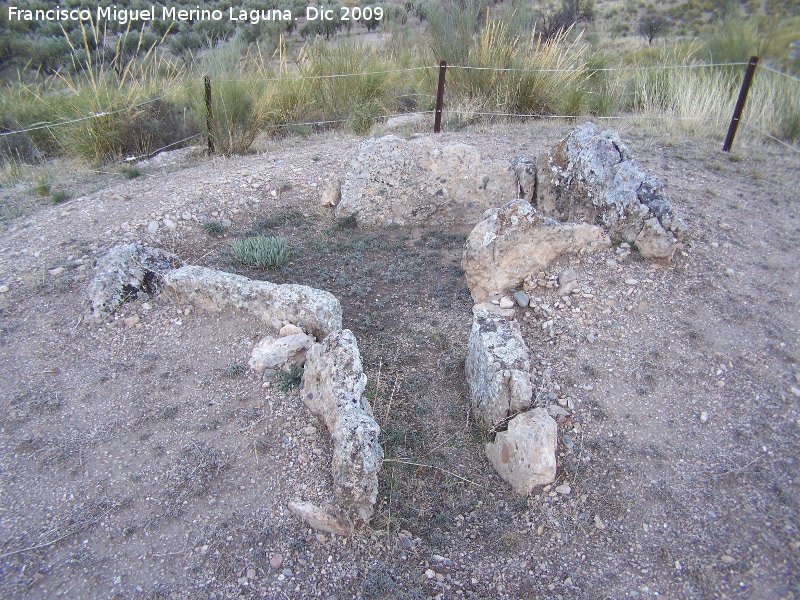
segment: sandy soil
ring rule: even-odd
[[[669,266],[651,265],[617,247],[587,258],[565,257],[548,270],[553,278],[566,267],[578,271],[582,294],[566,306],[546,287],[518,317],[535,360],[539,402],[560,410],[558,485],[569,484],[568,495],[547,487],[520,499],[495,475],[482,451],[485,436],[471,420],[463,364],[471,318],[471,302],[459,261],[466,231],[425,228],[366,231],[339,226],[318,199],[329,179],[342,176],[360,140],[332,135],[276,142],[263,154],[226,159],[177,154],[141,166],[144,176],[128,181],[113,173],[84,185],[97,190],[55,207],[35,202],[23,188],[1,190],[6,226],[0,240],[0,354],[0,596],[7,598],[552,598],[800,598],[799,506],[800,432],[798,158],[783,149],[742,141],[733,155],[722,154],[719,140],[659,131],[633,121],[619,127],[639,162],[663,177],[673,202],[692,229],[692,239]],[[383,431],[384,465],[376,517],[349,539],[312,533],[285,508],[290,499],[331,500],[330,445],[325,430],[298,397],[242,368],[264,327],[239,313],[210,314],[157,297],[129,301],[106,323],[89,319],[85,290],[97,255],[124,239],[170,248],[186,261],[280,282],[298,282],[329,290],[342,300],[345,325],[356,333],[369,379],[367,392]],[[488,159],[538,154],[569,131],[569,124],[497,126],[442,135],[444,139],[475,144]],[[251,231],[285,235],[295,251],[288,265],[275,272],[255,272],[232,261],[229,241]],[[232,221],[224,236],[208,235],[200,218]]]

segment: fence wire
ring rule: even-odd
[[[668,65],[566,69],[511,68],[483,67],[463,65],[448,65],[447,69],[510,72],[532,72],[551,73],[644,71],[657,70],[710,68],[741,66],[747,66],[747,62],[728,62],[726,63],[707,63],[684,65]],[[720,121],[725,119],[709,117],[682,117],[636,114],[617,116],[524,114],[499,112],[479,112],[443,110],[446,114],[469,114],[477,116],[497,117],[553,119],[571,119],[588,118],[602,120],[618,120],[636,118],[655,120]],[[439,70],[439,66],[420,66],[414,67],[363,72],[304,76],[296,74],[272,78],[214,78],[218,81],[254,81],[276,82],[298,77],[307,80],[332,79],[418,71]],[[0,138],[40,130],[54,128],[100,117],[126,112],[164,99],[164,95],[157,97],[126,107],[108,111],[101,111],[71,119],[49,123],[39,123],[10,131],[0,132]],[[279,128],[346,123],[349,119],[332,119],[328,120],[287,123],[272,126]],[[118,162],[132,161],[147,157],[205,134],[197,134],[167,145],[144,155],[125,158]],[[780,140],[751,123],[745,122],[749,127],[797,152],[797,148]],[[758,67],[800,82],[799,78],[762,64]],[[403,115],[422,114],[432,114],[436,111],[421,111],[417,112],[381,115],[380,118],[387,119]],[[432,94],[411,93],[403,96],[433,97]]]
[[[632,113],[627,115],[609,116],[583,115],[559,115],[537,114],[504,113],[500,112],[475,112],[467,110],[450,110],[444,109],[442,113],[482,116],[510,117],[523,118],[554,119],[579,119],[616,120],[638,119],[655,120],[680,120],[703,121],[725,121],[727,120],[719,117],[684,117],[653,115],[649,115],[638,113]]]
[[[800,154],[800,148],[794,146],[776,137],[752,123],[746,120],[742,119],[741,122],[745,125],[757,131],[766,137],[774,141],[775,141],[796,153]]]
[[[49,123],[35,124],[21,129],[4,132],[0,132],[0,137],[3,137],[32,131],[52,128],[87,120],[129,111],[152,103],[164,99],[164,96],[159,96],[137,104],[128,107],[107,111],[96,112],[89,115],[79,117],[72,119]]]
[[[474,70],[500,71],[503,72],[541,72],[545,73],[554,72],[562,73],[603,72],[637,71],[656,70],[705,68],[735,66],[746,66],[750,63],[742,62],[733,62],[731,63],[707,63],[687,65],[664,65],[632,67],[609,67],[595,68],[587,67],[579,69],[550,69],[528,68],[510,68],[484,67],[461,65],[447,65],[447,69]]]
[[[796,82],[800,82],[800,77],[795,76],[791,74],[775,69],[766,65],[759,64],[758,67],[772,72],[783,76],[787,78]]]

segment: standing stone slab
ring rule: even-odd
[[[488,210],[468,237],[462,257],[462,264],[474,302],[482,302],[492,295],[520,288],[525,277],[545,269],[549,263],[560,255],[571,252],[586,253],[609,247],[612,242],[601,228],[590,224],[564,224],[543,216],[527,200],[512,200],[499,208]]]
[[[645,258],[671,258],[677,245],[676,235],[681,239],[686,233],[685,223],[673,213],[672,207],[664,192],[664,185],[656,175],[641,169],[615,130],[600,131],[593,123],[588,122],[578,127],[541,157],[537,170],[536,207],[543,213],[560,221],[583,222],[602,226],[614,239],[634,244],[647,221],[654,218],[659,222],[659,228],[650,227],[648,242],[638,249]]]
[[[140,292],[153,294],[161,284],[163,273],[183,264],[177,256],[164,250],[139,244],[121,244],[112,247],[98,259],[94,271],[94,275],[88,286],[88,294],[95,318],[101,318],[111,313],[130,296],[134,296]]]
[[[520,495],[528,495],[535,486],[551,483],[555,480],[556,468],[556,452],[557,425],[544,408],[538,408],[518,415],[508,423],[508,429],[497,433],[495,441],[487,444],[485,448],[487,457],[499,475]]]
[[[378,486],[378,473],[382,465],[383,453],[378,441],[380,429],[374,418],[370,405],[361,398],[368,379],[363,371],[360,355],[355,338],[351,331],[346,329],[332,333],[320,343],[314,344],[307,353],[301,393],[304,402],[312,412],[324,421],[333,439],[333,467],[334,490],[337,501],[344,510],[356,512],[365,522],[369,521],[377,498]]]
[[[507,320],[503,317],[480,306],[475,308],[465,364],[466,375],[469,386],[473,413],[485,428],[490,429],[510,416],[531,407],[533,390],[530,357],[517,322]]]
[[[342,327],[342,313],[339,301],[332,294],[306,286],[291,284],[275,284],[270,282],[253,280],[243,276],[197,266],[187,266],[169,272],[164,275],[165,286],[177,299],[211,311],[218,311],[228,307],[244,310],[253,314],[265,323],[271,324],[276,323],[279,330],[284,320],[292,323],[320,339]]]
[[[341,199],[336,208],[336,218],[354,217],[360,226],[430,224],[433,218],[439,227],[448,224],[475,224],[484,210],[518,194],[518,188],[515,176],[509,169],[507,163],[483,160],[475,147],[464,144],[442,144],[439,139],[428,136],[407,140],[394,134],[367,140],[360,147],[358,155],[352,162],[341,189]]]

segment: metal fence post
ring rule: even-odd
[[[747,67],[731,121],[723,147],[723,152],[730,152],[747,97],[758,61],[758,56],[752,56]]]
[[[211,81],[209,76],[204,76],[205,94],[206,116],[208,150],[209,154],[215,154],[215,149],[212,130],[213,122],[212,100],[211,89]]]
[[[434,133],[440,133],[443,108],[443,104],[445,83],[445,76],[447,64],[446,61],[441,61],[440,64],[437,95],[435,115]]]

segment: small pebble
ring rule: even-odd
[[[569,449],[573,448],[574,446],[574,442],[571,436],[565,434],[562,439],[564,443],[565,446]]]
[[[700,415],[700,419],[701,423],[705,423],[708,421],[709,417],[707,412],[706,411],[702,411]]]
[[[530,303],[530,299],[528,295],[523,291],[516,291],[513,295],[517,305],[523,308],[527,307]]]
[[[792,386],[790,392],[796,397],[800,397],[800,388]],[[0,291],[2,291],[2,288],[0,288]],[[8,286],[3,286],[6,287]]]
[[[282,575],[287,578],[292,577],[293,573],[292,573],[291,569],[286,568],[281,571],[281,573]]]
[[[500,299],[499,304],[500,308],[504,309],[508,309],[513,308],[514,304],[514,301],[510,298],[506,296],[504,296]]]
[[[721,560],[724,564],[729,565],[733,564],[736,560],[736,559],[728,555],[722,555]]]
[[[48,271],[50,275],[55,276],[62,274],[65,270],[64,267],[59,266],[55,268]]]
[[[571,487],[567,484],[558,485],[555,489],[556,492],[562,495],[569,495],[571,492]]]
[[[0,285],[0,293],[6,293],[10,290],[10,286],[7,284],[2,284],[4,285]]]
[[[283,558],[281,554],[274,554],[271,558],[269,562],[270,567],[276,570],[280,568],[283,562]]]
[[[587,333],[586,340],[590,343],[591,343],[595,342],[596,338],[594,334],[593,333],[589,333],[588,335]]]
[[[150,221],[147,227],[148,233],[153,234],[154,234],[159,230],[159,226],[158,222],[154,221]]]
[[[625,283],[629,285],[634,285],[638,284],[638,280],[637,280],[633,278],[627,278],[629,279],[625,279]]]

